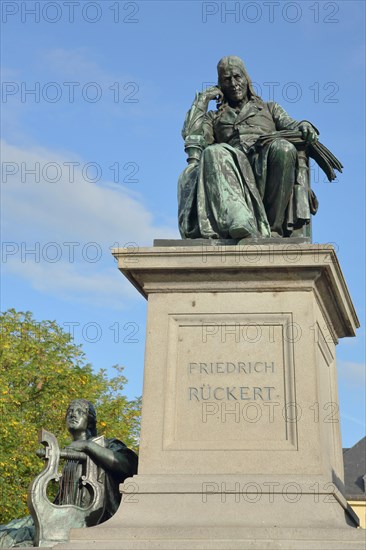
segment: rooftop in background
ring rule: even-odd
[[[366,500],[366,436],[352,447],[343,449],[345,484],[346,496],[347,500],[358,500],[362,501]]]

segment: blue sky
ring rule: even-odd
[[[356,338],[341,341],[337,349],[343,445],[349,447],[365,435],[364,312],[365,209],[364,182],[365,121],[364,96],[365,5],[363,1],[299,2],[100,1],[81,1],[2,2],[2,218],[2,307],[33,311],[36,319],[53,319],[74,333],[75,341],[83,344],[89,360],[97,368],[123,364],[129,382],[126,392],[131,398],[142,393],[146,303],[118,271],[109,250],[113,246],[150,246],[155,238],[178,238],[176,190],[177,179],[186,162],[180,130],[196,90],[216,81],[216,62],[225,55],[241,56],[258,91],[265,100],[275,99],[296,119],[309,119],[319,128],[322,142],[345,164],[344,172],[332,185],[314,168],[312,185],[320,201],[320,209],[313,221],[313,242],[334,244],[362,326]]]

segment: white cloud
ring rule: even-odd
[[[18,148],[2,142],[3,174],[2,198],[4,206],[3,221],[9,237],[19,240],[47,241],[54,240],[60,242],[66,240],[85,242],[96,241],[103,247],[109,246],[118,240],[121,244],[132,241],[140,246],[151,245],[154,238],[169,238],[177,235],[177,229],[170,227],[155,227],[152,215],[144,204],[141,196],[130,192],[125,187],[107,181],[102,177],[108,167],[99,165],[100,181],[92,182],[97,173],[94,167],[87,168],[86,163],[71,154],[66,158],[55,152],[39,148],[29,150]],[[35,176],[25,172],[36,168],[40,176],[39,181],[35,181]],[[70,177],[72,169],[67,163],[80,162],[74,169],[74,178]],[[16,174],[4,176],[5,170],[15,170]],[[60,181],[51,181],[58,176]]]
[[[47,262],[36,262],[33,258],[29,258],[26,262],[22,262],[19,257],[9,259],[6,265],[7,273],[25,278],[34,289],[50,295],[54,295],[71,302],[87,303],[91,305],[107,307],[114,309],[124,309],[127,300],[135,299],[137,295],[136,289],[123,277],[116,268],[96,268],[95,264],[68,263],[63,261],[53,263]]]
[[[152,215],[144,204],[140,195],[104,179],[94,183],[89,179],[94,177],[92,170],[86,178],[81,169],[86,165],[72,153],[68,158],[59,153],[40,148],[22,149],[2,142],[3,175],[2,192],[2,213],[3,241],[8,242],[7,252],[11,251],[3,268],[25,279],[36,289],[48,294],[66,297],[78,301],[123,308],[123,300],[132,296],[136,297],[136,292],[120,275],[110,253],[110,248],[135,242],[137,246],[151,246],[154,238],[177,238],[177,229],[170,227],[156,226]],[[69,176],[69,169],[65,162],[76,161],[80,163],[75,169],[73,182]],[[36,165],[40,176],[39,181],[35,181],[34,175],[26,174],[25,169],[34,169]],[[58,171],[60,178],[57,182],[50,181]],[[5,175],[4,170],[14,170],[14,175]],[[36,254],[25,254],[28,249],[36,249]],[[91,262],[99,253],[100,257],[96,263]],[[58,261],[53,264],[52,259],[58,256]]]

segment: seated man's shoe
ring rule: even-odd
[[[241,239],[246,238],[251,236],[250,232],[248,230],[241,226],[232,226],[229,230],[229,232],[230,236],[234,239]]]

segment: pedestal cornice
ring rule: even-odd
[[[113,249],[112,253],[117,260],[119,269],[146,299],[152,293],[191,292],[285,292],[292,291],[313,292],[324,314],[334,341],[347,336],[354,336],[359,323],[353,304],[333,247],[329,245],[307,244],[288,244],[219,246],[155,247],[135,249],[127,248]]]

